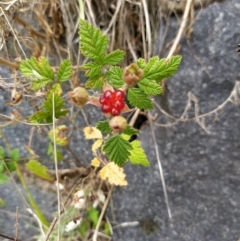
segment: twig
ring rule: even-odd
[[[38,217],[32,210],[33,209],[27,208],[27,211],[34,217],[37,222],[40,229],[41,233],[43,236],[44,238],[45,234],[45,233],[43,229],[41,221]]]
[[[55,96],[53,92],[52,100],[53,114],[52,112],[53,124],[53,136],[54,154],[55,171],[56,173],[57,189],[58,207],[58,215],[59,219],[58,226],[58,240],[60,240],[60,229],[61,211],[61,205],[60,196],[59,183],[58,166],[57,155],[56,140],[56,136],[55,129],[56,131],[55,120],[55,100],[54,98]]]
[[[22,241],[22,240],[10,237],[6,235],[0,233],[0,237],[2,237],[10,240],[17,241]]]
[[[158,147],[154,130],[153,131],[152,117],[149,113],[149,120],[152,136],[153,138],[155,151],[158,165],[159,171],[161,177],[162,185],[164,193],[165,200],[168,212],[169,217],[170,219],[172,218],[171,211],[169,203],[167,191],[166,187],[165,180],[163,172],[163,170],[160,158],[159,151]]]
[[[195,117],[191,118],[186,118],[187,112],[191,106],[191,101],[194,101],[195,105],[195,98],[189,98],[193,95],[190,91],[188,94],[188,97],[187,104],[184,111],[181,116],[182,117],[176,118],[173,116],[172,116],[165,111],[156,103],[155,104],[158,109],[165,115],[169,118],[174,120],[174,122],[165,124],[161,123],[154,123],[154,125],[164,127],[169,127],[175,125],[179,122],[183,122],[194,121],[198,120],[202,118],[208,117],[214,114],[217,115],[217,112],[221,110],[230,102],[234,104],[239,104],[240,86],[240,82],[237,81],[234,86],[234,87],[229,96],[225,101],[216,108],[206,113],[202,114],[196,116],[196,111],[195,113]]]
[[[185,8],[184,13],[181,24],[176,37],[174,42],[167,56],[167,59],[169,59],[174,53],[176,49],[181,37],[183,33],[183,31],[185,27],[189,13],[190,8],[192,1],[193,0],[187,0]]]
[[[98,220],[96,227],[94,231],[93,238],[92,237],[93,241],[97,241],[99,227],[100,227],[102,219],[107,207],[109,201],[112,193],[113,188],[111,187],[108,193],[108,195],[103,207],[101,211],[101,213]]]
[[[15,231],[15,239],[18,239],[18,224],[19,226],[18,221],[18,207],[16,207],[16,218]]]

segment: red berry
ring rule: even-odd
[[[108,90],[104,92],[102,96],[100,96],[99,101],[101,105],[102,103],[102,111],[105,113],[111,113],[111,115],[115,116],[120,114],[121,110],[123,109],[125,105],[124,101],[125,93],[121,90],[116,90],[114,91]]]
[[[118,100],[114,103],[113,104],[114,108],[119,109],[117,110],[122,110],[123,109],[125,105],[123,101],[120,101]]]
[[[103,96],[107,99],[111,99],[112,98],[112,94],[113,94],[111,90],[106,90],[108,91],[105,91]]]
[[[123,91],[119,90],[116,90],[115,92],[115,96],[117,100],[124,100],[125,95]]]
[[[99,100],[100,104],[104,104],[106,101],[106,97],[105,99],[104,95],[102,95]]]
[[[105,113],[110,113],[112,109],[113,108],[109,105],[104,104],[102,107],[102,112]]]
[[[120,110],[116,109],[117,108],[112,108],[111,113],[112,116],[118,116],[120,114]]]

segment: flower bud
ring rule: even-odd
[[[109,123],[110,127],[114,133],[120,133],[126,129],[127,125],[127,121],[124,117],[120,116],[116,116],[112,118]]]
[[[75,104],[81,106],[85,105],[88,101],[89,99],[89,95],[86,89],[82,87],[75,87],[73,91],[69,92],[68,91],[68,96],[72,101]]]
[[[137,64],[133,63],[125,68],[123,74],[122,79],[123,77],[124,82],[130,87],[132,87],[136,85],[141,79],[143,75],[143,70],[138,67]]]

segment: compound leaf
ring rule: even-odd
[[[42,123],[46,122],[48,123],[52,123],[53,103],[52,105],[53,98],[53,94],[54,93],[50,92],[46,100],[43,104],[43,110],[37,112],[30,116],[30,120],[33,122]],[[63,108],[65,104],[64,100],[62,99],[60,95],[54,94],[54,98],[55,114],[55,118],[59,118],[66,115],[68,112],[68,110]]]
[[[109,163],[101,169],[100,174],[100,176],[103,180],[108,179],[109,183],[115,185],[124,186],[128,184],[126,180],[125,179],[126,176],[123,171],[123,168],[121,168],[117,165],[115,163],[111,162],[112,163]]]
[[[79,28],[80,42],[80,50],[83,55],[98,62],[102,63],[103,60],[105,55],[108,44],[108,40],[106,35],[103,35],[99,28],[94,28],[88,21],[84,20],[80,20]]]
[[[129,142],[127,141],[119,135],[114,135],[107,140],[103,147],[103,150],[111,161],[115,162],[117,165],[121,166],[125,165],[124,164],[127,160],[130,154],[129,150],[133,149],[132,148]]]
[[[45,57],[40,57],[38,60],[34,57],[30,57],[32,58],[21,61],[20,65],[20,69],[23,75],[32,79],[32,87],[30,87],[34,90],[38,90],[41,88],[54,81],[54,73],[48,61]]]
[[[35,160],[31,160],[25,164],[27,169],[37,176],[43,178],[47,180],[51,181],[54,179],[49,175],[48,171],[48,168],[47,167],[42,165],[42,164]]]
[[[153,80],[153,81],[149,79],[146,79],[146,78],[142,80],[138,83],[138,85],[143,92],[148,95],[157,95],[161,93],[162,91],[162,87],[157,83]]]
[[[109,70],[105,75],[105,76],[107,80],[110,85],[117,89],[118,88],[122,87],[124,83],[122,77],[123,73],[123,69],[119,67],[115,66],[113,68],[112,66]]]
[[[143,148],[139,145],[141,145],[140,141],[134,140],[136,141],[131,142],[132,150],[130,150],[130,154],[129,159],[131,163],[135,165],[137,164],[142,165],[147,167],[151,165],[150,164],[147,158]]]
[[[151,100],[148,97],[141,89],[137,88],[129,88],[127,98],[129,102],[131,105],[136,107],[140,109],[145,109],[143,110],[151,109],[153,108],[153,104]]]
[[[87,80],[87,82],[85,84],[85,88],[92,89],[101,89],[103,85],[104,81],[103,77],[101,76],[97,76],[93,77]]]
[[[108,121],[99,121],[97,124],[96,128],[100,130],[102,133],[109,134],[112,132],[112,129],[111,129]]]
[[[90,62],[86,64],[85,63],[82,67],[83,72],[84,70],[85,76],[90,77],[101,76],[102,66],[103,65],[97,62]]]
[[[125,55],[126,54],[122,51],[120,50],[116,50],[112,52],[104,57],[103,64],[106,65],[115,65],[120,63],[123,59]]]
[[[70,59],[65,59],[67,60],[62,61],[60,65],[60,67],[58,71],[58,79],[61,83],[62,82],[69,80],[72,74],[72,65]]]

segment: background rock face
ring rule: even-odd
[[[240,236],[239,226],[240,214],[240,139],[240,130],[239,123],[240,113],[239,106],[228,103],[223,110],[217,112],[217,115],[211,115],[205,119],[205,125],[209,135],[196,121],[180,122],[168,128],[156,126],[154,128],[163,168],[173,219],[169,220],[164,198],[149,124],[143,127],[140,137],[151,164],[150,168],[127,165],[125,169],[129,186],[121,188],[116,188],[113,194],[113,202],[116,225],[125,222],[140,221],[140,226],[134,227],[114,228],[114,241],[159,241],[172,240],[185,241],[237,241]],[[206,113],[216,108],[227,99],[234,87],[235,82],[239,80],[240,58],[235,50],[240,42],[240,0],[229,0],[222,3],[215,3],[202,10],[194,25],[194,31],[189,42],[182,40],[180,53],[183,57],[181,66],[175,77],[167,80],[167,90],[164,96],[156,101],[169,113],[177,118],[181,116],[186,106],[189,91],[196,96],[201,113]],[[0,232],[14,237],[15,212],[18,205],[20,214],[26,214],[21,218],[28,217],[27,221],[19,227],[19,237],[24,240],[30,236],[33,229],[29,228],[33,220],[25,211],[24,207],[19,200],[19,193],[9,184],[0,187],[0,196],[9,204],[5,209],[13,213],[0,212]],[[48,214],[53,213],[51,204],[53,203],[55,195],[45,194],[31,186],[32,192],[40,206],[46,208]],[[28,131],[9,128],[5,130],[13,137],[13,147],[19,147],[28,142]],[[81,153],[81,157],[87,159],[89,152],[88,143],[84,142],[83,135],[78,135],[75,140],[73,148],[77,153]],[[39,149],[38,154],[44,154],[47,147],[46,141],[40,137],[34,144],[35,148]],[[176,19],[172,18],[170,23],[169,40],[176,32],[179,26]],[[156,109],[151,114],[158,113],[157,123],[167,123],[171,121]],[[100,116],[96,108],[89,115],[90,121]],[[188,112],[188,118],[194,117],[194,102]],[[1,93],[0,100],[6,100],[10,97],[5,93]],[[0,104],[0,111],[5,112],[5,106]],[[1,75],[5,77],[4,69],[0,69]],[[109,218],[113,220],[110,209]],[[81,120],[79,127],[85,123]]]
[[[113,201],[117,223],[137,221],[141,221],[141,226],[133,228],[117,228],[115,234],[115,241],[125,240],[132,241],[136,240],[141,241],[145,240],[154,241],[160,240],[197,241],[238,240],[240,236],[239,226],[240,212],[240,157],[239,123],[240,113],[239,106],[228,103],[224,109],[205,119],[206,127],[210,134],[206,133],[195,121],[176,124],[171,127],[154,127],[155,131],[166,182],[172,214],[172,221],[169,220],[163,194],[162,186],[158,171],[157,163],[149,124],[142,129],[141,139],[151,162],[150,169],[128,165],[125,169],[129,183],[128,187],[115,190]],[[234,86],[235,81],[239,81],[240,59],[236,52],[237,46],[240,42],[240,1],[233,0],[222,3],[215,3],[202,10],[201,14],[194,24],[194,32],[190,41],[182,40],[180,53],[183,57],[181,68],[172,79],[167,80],[168,91],[164,98],[156,102],[163,104],[163,108],[176,117],[180,117],[186,106],[189,91],[197,97],[199,102],[200,113],[206,113],[216,108],[228,98]],[[156,122],[166,123],[170,122],[160,113]],[[178,25],[175,19],[171,19],[170,29],[176,29]],[[194,107],[193,103],[188,117],[194,117]]]

